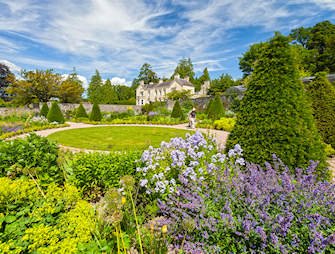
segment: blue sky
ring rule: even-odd
[[[202,70],[207,67],[213,79],[225,72],[236,78],[242,77],[238,65],[238,58],[254,43],[267,40],[277,30],[287,35],[291,29],[302,26],[308,27],[324,20],[329,20],[334,23],[335,17],[335,0],[214,0],[210,1],[174,0],[56,0],[0,0],[0,61],[10,66],[15,72],[21,68],[30,70],[51,68],[62,74],[70,73],[74,66],[81,78],[89,80],[97,68],[104,78],[110,78],[117,82],[125,82],[129,84],[138,75],[139,69],[144,62],[150,63],[159,76],[170,77],[179,60],[184,57],[191,57],[197,75],[201,74]]]

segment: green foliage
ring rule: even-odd
[[[77,103],[81,101],[81,97],[84,91],[83,84],[83,82],[79,79],[77,74],[74,69],[74,71],[65,79],[67,80],[62,81],[62,82],[59,87],[57,96],[59,97],[61,102],[68,103]]]
[[[328,80],[325,73],[317,73],[313,81],[306,84],[306,89],[309,96],[311,98],[314,118],[316,122],[316,125],[325,143],[330,144],[335,148],[335,88]]]
[[[18,177],[24,175],[36,178],[45,183],[51,182],[58,183],[63,182],[63,174],[59,169],[57,165],[58,149],[56,144],[46,138],[41,137],[31,133],[26,139],[18,139],[10,141],[11,142],[0,141],[0,176],[4,176],[9,175],[13,177]]]
[[[76,188],[68,185],[64,187],[58,187],[54,184],[49,185],[42,197],[41,191],[32,180],[11,180],[5,177],[0,179],[0,218],[1,234],[0,249],[6,253],[78,253],[78,245],[92,240],[92,234],[95,229],[96,221],[93,208],[88,202],[82,201]]]
[[[189,90],[175,90],[171,92],[167,94],[166,93],[167,98],[171,100],[187,100],[191,95],[191,91]]]
[[[335,150],[330,144],[326,144],[325,148],[325,152],[327,156],[327,157],[331,157],[335,156]]]
[[[219,78],[212,80],[210,86],[209,90],[209,94],[213,95],[218,94],[223,94],[225,90],[229,88],[230,87],[237,85],[237,82],[233,80],[233,78],[228,74],[222,74]]]
[[[121,153],[117,152],[117,153],[104,154],[100,153],[89,153],[91,154],[81,153],[75,154],[71,161],[70,161],[67,173],[69,182],[74,185],[82,191],[84,195],[90,199],[96,199],[109,188],[119,186],[119,181],[121,176],[132,174],[136,171],[137,161],[141,155],[139,152],[125,152]]]
[[[102,117],[102,116],[99,105],[96,103],[94,103],[92,109],[91,114],[90,112],[89,120],[92,121],[101,121]]]
[[[134,110],[130,109],[129,109],[125,112],[113,112],[110,114],[110,118],[111,120],[118,119],[124,119],[129,118],[133,116],[135,116],[135,114]]]
[[[132,84],[132,88],[135,90],[139,85],[140,81],[144,81],[145,84],[149,84],[150,82],[157,83],[159,79],[158,78],[157,74],[153,71],[151,65],[147,63],[144,63],[141,68],[139,74],[137,78],[133,80]]]
[[[325,178],[329,177],[329,173],[325,168],[325,157],[324,148],[314,122],[311,107],[309,103],[302,84],[299,78],[299,74],[287,38],[278,34],[265,44],[261,51],[253,72],[240,108],[235,127],[229,136],[226,148],[227,150],[233,148],[235,144],[240,144],[248,161],[262,164],[266,161],[271,161],[274,153],[290,168],[303,167],[307,166],[310,160],[320,161],[317,174],[321,178]]]
[[[40,116],[42,116],[47,117],[49,110],[49,108],[46,102],[44,102],[40,111]]]
[[[174,105],[171,115],[172,118],[178,118],[182,120],[186,118],[185,117],[183,113],[178,100],[177,100]]]
[[[88,115],[83,105],[82,104],[81,102],[76,111],[76,113],[75,117],[78,118],[88,118]]]
[[[210,108],[208,110],[208,118],[213,120],[217,120],[224,116],[225,111],[224,110],[223,104],[220,96],[218,95],[216,95],[214,99],[212,104],[210,104]]]
[[[104,94],[102,93],[102,89],[103,83],[102,79],[98,70],[96,70],[96,73],[91,78],[88,89],[88,98],[91,103],[101,103],[102,99],[103,101]]]
[[[211,98],[207,105],[205,109],[205,113],[207,116],[212,106],[214,100],[212,99]]]
[[[51,122],[64,123],[65,121],[63,114],[57,102],[52,102],[51,108],[50,109],[47,115],[47,118],[49,122]]]
[[[190,58],[184,58],[180,60],[177,66],[174,71],[173,75],[171,77],[172,80],[176,74],[179,74],[181,79],[182,78],[189,77],[191,82],[193,82],[195,73],[194,72],[193,65]]]
[[[236,119],[234,118],[222,118],[219,120],[214,121],[214,128],[220,130],[228,131],[228,132],[232,131],[235,125],[236,121]]]
[[[10,71],[9,67],[1,63],[0,64],[0,100],[3,100],[8,101],[10,98],[6,90],[15,80],[15,75]]]

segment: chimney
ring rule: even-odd
[[[140,86],[144,86],[144,81],[142,80],[140,80]]]
[[[160,78],[158,83],[161,84],[163,82],[162,78],[161,80]]]
[[[189,81],[189,76],[185,76],[184,81],[185,79],[188,83]]]
[[[174,77],[175,81],[177,79],[180,79],[180,75],[179,74],[175,74]]]

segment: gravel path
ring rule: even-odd
[[[82,128],[98,127],[107,126],[149,126],[154,127],[171,128],[189,130],[193,130],[189,128],[188,129],[187,124],[173,125],[158,125],[124,124],[102,125],[97,125],[81,123],[67,122],[71,126],[60,128],[50,129],[38,131],[34,132],[38,135],[45,137],[51,134],[59,131],[66,130]],[[208,129],[196,128],[203,133],[208,134],[216,138],[220,148],[224,148],[227,139],[229,134],[229,132],[218,130]],[[76,152],[97,152],[98,150],[81,149],[77,148],[64,146],[60,145],[62,149],[71,151]],[[333,179],[335,182],[335,157],[328,159],[330,167],[333,173]],[[23,138],[29,134],[21,134],[23,135],[16,136],[9,139]],[[98,151],[101,152],[108,152],[106,151]]]

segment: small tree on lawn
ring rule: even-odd
[[[272,157],[274,153],[292,170],[297,167],[304,168],[309,164],[310,160],[319,161],[320,163],[317,169],[317,173],[320,178],[329,178],[329,171],[325,166],[325,157],[324,146],[315,124],[312,113],[312,109],[302,83],[299,77],[298,69],[287,38],[277,33],[269,42],[265,44],[260,53],[255,64],[254,69],[239,111],[236,124],[228,138],[226,146],[226,151],[232,148],[239,143],[244,151],[244,156],[248,161],[261,164],[267,161],[272,162]]]
[[[88,118],[88,115],[85,109],[82,104],[81,102],[80,104],[76,111],[76,118]]]
[[[102,115],[98,104],[96,103],[94,103],[92,109],[89,119],[91,121],[101,121],[102,117]]]
[[[180,105],[179,101],[177,100],[174,105],[171,115],[172,118],[180,118],[182,120],[186,119],[185,118]]]
[[[320,72],[322,73],[317,73],[314,80],[306,85],[308,95],[311,99],[312,103],[314,119],[315,119],[317,127],[324,141],[325,142],[335,148],[335,88],[329,81],[326,76],[326,73]]]
[[[224,116],[224,109],[222,101],[219,95],[216,95],[208,110],[208,118],[213,120],[217,120]]]
[[[53,101],[50,109],[47,115],[47,118],[49,122],[53,122],[64,123],[65,121],[64,117],[59,106],[57,102]]]
[[[46,102],[45,101],[42,105],[40,112],[40,116],[42,116],[47,117],[49,110],[49,108]]]

